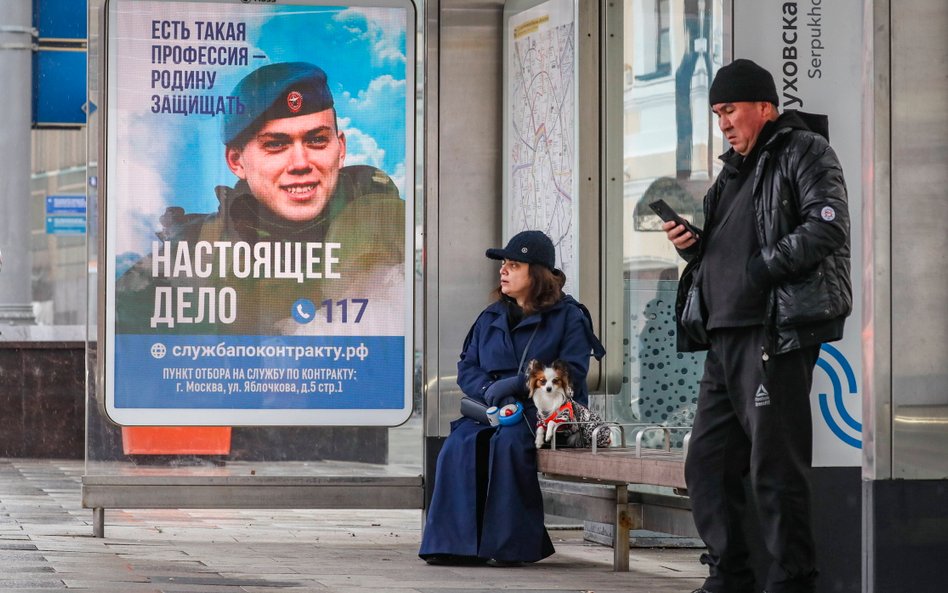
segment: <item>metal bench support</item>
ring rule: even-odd
[[[635,517],[629,508],[628,484],[648,484],[673,488],[681,492],[685,491],[684,470],[684,456],[667,450],[645,455],[639,445],[636,449],[614,448],[599,449],[596,453],[586,449],[543,449],[538,452],[538,469],[547,479],[554,480],[591,482],[611,486],[614,492],[614,516],[613,544],[614,552],[614,572],[629,572],[630,529],[641,528],[643,521],[641,516]]]
[[[618,572],[629,572],[630,537],[629,532],[632,527],[632,520],[628,508],[628,489],[626,484],[615,485],[616,513],[613,550],[614,554],[613,571]]]
[[[98,538],[104,538],[104,529],[105,509],[102,507],[95,507],[93,510],[93,537]]]

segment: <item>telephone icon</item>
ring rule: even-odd
[[[314,319],[316,311],[316,307],[313,302],[305,298],[301,298],[294,302],[292,309],[292,315],[295,321],[301,324],[305,324],[310,322]]]

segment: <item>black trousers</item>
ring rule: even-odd
[[[748,473],[757,502],[762,535],[772,560],[765,588],[766,593],[813,593],[816,573],[811,521],[809,477],[812,455],[812,431],[809,396],[819,345],[776,356],[767,351],[764,327],[713,329],[701,385],[685,470],[687,486],[697,530],[709,549],[700,560],[710,568],[704,588],[714,593],[748,593],[756,591],[742,524],[745,502],[743,479]]]

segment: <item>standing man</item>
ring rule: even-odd
[[[778,113],[778,97],[772,75],[751,60],[739,59],[719,70],[709,92],[710,105],[731,148],[721,158],[724,168],[704,198],[706,229],[693,231],[670,221],[662,228],[688,264],[683,272],[676,305],[679,351],[708,350],[685,471],[696,526],[708,549],[700,560],[709,567],[709,577],[695,593],[751,593],[757,590],[741,523],[745,504],[742,480],[748,473],[757,504],[763,538],[772,560],[764,590],[768,593],[813,593],[817,574],[810,510],[809,473],[813,451],[809,393],[821,344],[842,338],[844,321],[851,311],[849,220],[846,189],[839,161],[828,143],[827,118],[793,111]]]
[[[223,116],[221,131],[225,163],[238,180],[234,187],[217,186],[218,212],[207,214],[187,214],[181,207],[169,207],[160,220],[163,229],[157,233],[163,247],[170,246],[174,268],[194,273],[170,277],[156,274],[152,256],[143,258],[116,281],[117,328],[121,331],[149,331],[149,320],[157,312],[156,287],[184,288],[192,296],[201,288],[233,289],[236,299],[236,318],[228,324],[176,324],[175,333],[273,334],[319,333],[318,324],[306,321],[314,316],[294,318],[294,303],[303,298],[316,305],[326,300],[357,299],[366,301],[356,333],[383,333],[377,326],[390,325],[391,308],[403,302],[405,250],[404,205],[395,185],[386,173],[371,166],[345,166],[346,137],[338,128],[334,101],[323,69],[309,63],[297,62],[265,65],[245,76],[231,92],[245,108]],[[300,269],[301,253],[312,263],[306,281],[280,272]],[[197,306],[177,304],[193,314]],[[338,323],[339,334],[347,329]]]

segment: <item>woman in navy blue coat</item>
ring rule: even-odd
[[[566,277],[555,268],[555,249],[549,238],[541,231],[525,231],[513,236],[504,249],[488,249],[487,257],[503,261],[496,301],[480,314],[464,341],[458,367],[458,384],[465,395],[499,407],[518,400],[524,404],[524,421],[513,425],[493,427],[465,417],[455,420],[437,460],[434,491],[428,514],[419,555],[431,564],[479,564],[506,565],[538,561],[555,553],[544,524],[544,514],[537,474],[537,456],[533,433],[537,409],[527,397],[525,363],[533,358],[548,364],[559,358],[569,364],[575,399],[585,405],[589,402],[585,380],[591,355],[599,359],[606,353],[593,332],[589,313],[583,305],[561,291]]]

